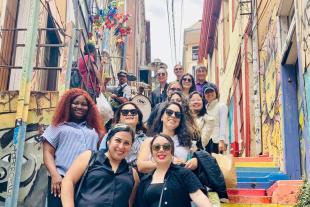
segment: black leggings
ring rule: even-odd
[[[57,196],[56,198],[51,192],[51,178],[52,177],[48,176],[48,187],[47,202],[47,207],[62,207],[61,198]]]

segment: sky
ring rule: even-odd
[[[166,1],[168,1],[170,16],[171,34],[172,42],[173,42],[172,19],[172,13],[171,4],[172,0],[145,0],[145,5],[146,19],[150,21],[151,39],[151,59],[153,62],[155,58],[159,58],[160,60],[168,65],[168,81],[174,80],[173,67],[176,63],[182,62],[183,50],[183,33],[185,29],[191,26],[196,22],[202,18],[203,0],[183,0],[183,18],[181,18],[182,10],[182,0],[174,0],[175,25],[176,47],[176,61],[174,55],[174,48],[171,53],[168,21],[167,10],[167,6]]]

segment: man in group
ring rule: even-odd
[[[164,68],[160,68],[157,72],[157,81],[159,82],[159,86],[151,92],[151,101],[152,107],[156,106],[159,103],[164,102],[167,98],[167,89],[168,85],[167,82],[168,74],[166,69]]]
[[[112,95],[110,96],[111,100],[111,103],[113,110],[116,110],[120,104],[127,102],[131,97],[131,88],[128,84],[128,75],[126,71],[124,70],[120,70],[117,74],[119,85],[116,87],[107,87],[108,92],[109,91],[112,91]]]
[[[207,69],[204,65],[200,65],[198,66],[197,66],[195,71],[196,77],[196,90],[202,95],[204,95],[203,88],[203,87],[207,85],[209,83],[206,81],[207,73]]]
[[[100,91],[100,87],[102,83],[101,78],[101,72],[98,68],[96,64],[96,50],[95,46],[91,43],[87,43],[84,47],[84,53],[83,57],[81,57],[80,56],[78,65],[79,71],[81,75],[83,83],[83,89],[87,91],[90,95],[94,99],[98,96]]]
[[[176,64],[174,67],[174,73],[176,77],[176,80],[179,81],[183,75],[184,73],[184,69],[182,65],[180,64]]]

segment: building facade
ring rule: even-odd
[[[186,72],[191,73],[189,74],[195,75],[195,67],[197,66],[199,45],[200,32],[201,24],[201,20],[200,20],[190,27],[185,29],[184,32],[183,54],[183,66]]]
[[[229,0],[215,1],[204,1],[204,8],[200,40],[199,57],[199,62],[205,64],[208,68],[208,79],[218,84],[221,95],[221,101],[225,102],[229,108],[229,141],[232,153],[237,156],[257,156],[261,154],[271,156],[280,167],[284,171],[294,179],[299,179],[303,176],[309,176],[309,138],[309,76],[308,72],[309,64],[309,17],[309,1],[305,0],[275,1],[249,1]]]

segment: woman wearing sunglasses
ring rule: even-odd
[[[158,134],[151,141],[149,150],[151,153],[152,158],[157,167],[153,172],[145,176],[139,185],[138,191],[135,204],[136,207],[156,207],[160,206],[183,207],[191,207],[191,200],[199,207],[211,207],[211,203],[201,190],[203,187],[198,179],[191,170],[172,164],[175,152],[174,142],[170,136],[163,134]]]
[[[186,124],[186,119],[184,114],[183,107],[179,104],[175,102],[170,102],[165,104],[158,114],[149,130],[151,135],[162,133],[166,134],[172,137],[174,144],[175,152],[174,163],[177,164],[186,165],[184,166],[193,170],[197,168],[198,163],[196,158],[191,159],[190,152],[190,148],[192,144],[192,136],[191,132]],[[145,173],[152,171],[156,168],[156,163],[150,159],[151,152],[150,151],[150,145],[151,139],[146,139],[142,144],[138,155],[137,164],[139,171]]]
[[[195,82],[194,78],[191,74],[187,73],[185,74],[181,77],[180,82],[182,89],[183,94],[187,97],[188,97],[190,93],[196,90]]]
[[[106,142],[107,146],[107,150],[100,150],[96,152],[88,151],[81,154],[74,162],[63,179],[61,197],[62,203],[64,207],[70,206],[95,207],[104,206],[125,207],[132,206],[134,199],[136,190],[139,182],[139,178],[137,172],[134,168],[130,168],[125,158],[129,153],[135,136],[134,131],[130,126],[122,124],[117,124],[108,132]],[[74,193],[75,186],[80,180],[80,183],[77,192]]]
[[[130,126],[135,130],[135,140],[133,144],[132,148],[130,152],[126,158],[127,162],[132,166],[136,166],[137,155],[140,149],[140,147],[146,136],[145,134],[146,130],[143,125],[143,115],[137,105],[131,102],[126,102],[119,107],[115,114],[114,119],[114,124],[120,123],[129,125]],[[106,144],[105,137],[101,143],[100,148],[101,149],[106,149]]]

